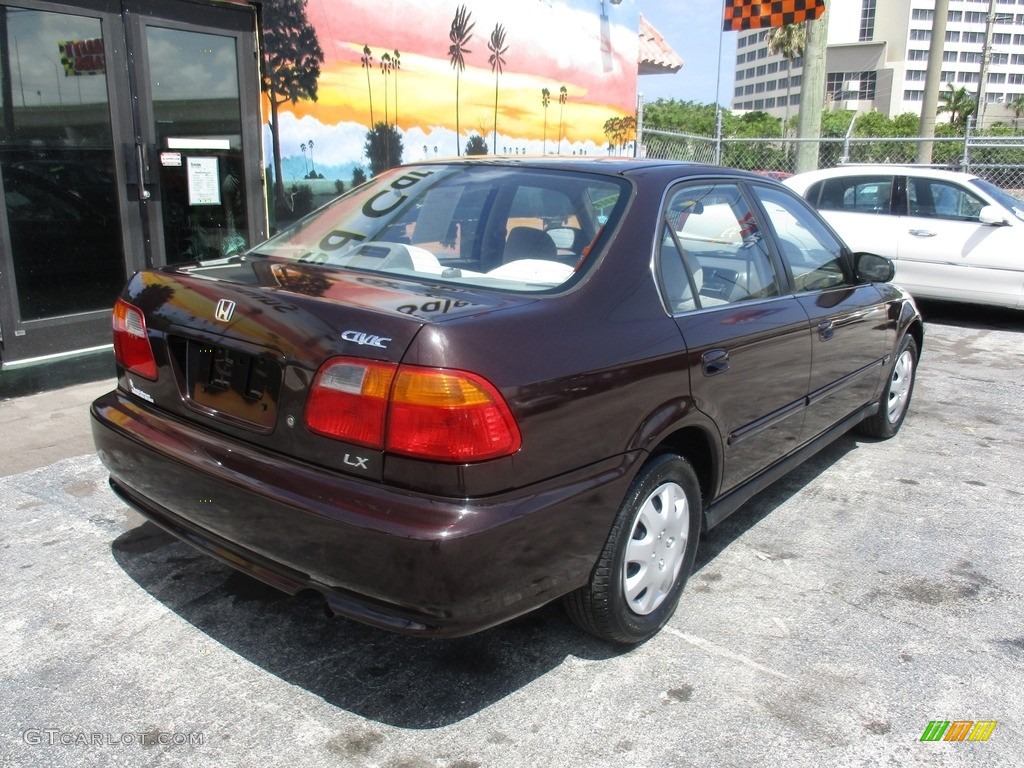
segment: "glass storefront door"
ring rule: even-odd
[[[86,0],[65,4],[28,1],[0,5],[0,360],[4,365],[105,345],[110,341],[109,312],[127,276],[139,268],[234,254],[266,235],[259,142],[259,96],[255,52],[254,15],[251,8],[189,0]]]

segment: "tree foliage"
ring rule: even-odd
[[[272,136],[274,160],[276,207],[280,210],[286,200],[282,175],[279,123],[279,107],[287,103],[296,103],[300,100],[317,101],[318,81],[324,56],[315,31],[306,15],[306,0],[267,0],[263,6],[263,63],[261,89],[267,96],[271,110],[269,125]]]
[[[487,155],[489,150],[486,140],[478,134],[474,133],[470,135],[465,147],[465,153],[467,156],[480,155]]]
[[[635,139],[636,131],[636,119],[631,116],[609,118],[604,124],[603,129],[605,134],[609,141],[609,149],[621,153],[625,150],[627,143]]]
[[[939,114],[946,113],[950,115],[949,123],[957,127],[961,133],[965,131],[968,118],[975,112],[975,96],[967,91],[966,87],[955,88],[950,82],[947,86],[945,91],[939,94],[940,104],[937,111]]]
[[[364,148],[364,152],[370,163],[371,176],[375,176],[388,169],[402,164],[403,141],[400,133],[394,126],[390,126],[383,122],[378,122],[371,131],[367,132]]]

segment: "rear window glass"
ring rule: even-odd
[[[827,210],[882,214],[888,212],[893,179],[891,175],[871,176],[865,175],[830,178],[817,183],[810,188],[806,197],[810,203],[820,210]]]
[[[539,291],[557,288],[585,270],[593,260],[603,232],[611,230],[624,207],[630,186],[621,179],[591,173],[483,165],[433,165],[396,169],[382,175],[324,207],[258,247],[254,254],[374,273],[519,291]]]

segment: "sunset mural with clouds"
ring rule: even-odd
[[[609,118],[635,114],[639,16],[633,0],[523,0],[517,2],[432,0],[307,0],[306,14],[323,52],[317,100],[288,103],[280,108],[282,153],[294,165],[302,145],[315,147],[316,157],[300,155],[305,167],[311,159],[319,170],[357,165],[369,168],[364,146],[372,124],[386,123],[398,130],[404,146],[402,162],[463,154],[470,135],[477,134],[488,146],[488,154],[606,154],[608,141],[602,128]],[[460,8],[463,14],[457,50],[455,39]]]

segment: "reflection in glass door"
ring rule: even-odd
[[[116,180],[114,142],[101,19],[25,8],[0,6],[0,107],[3,117],[0,127],[0,175],[3,191],[1,268],[6,348],[33,335],[32,321],[110,309],[125,280],[124,248]],[[46,344],[34,352],[46,352]]]
[[[128,275],[143,267],[233,255],[267,235],[262,179],[255,9],[251,4],[211,0],[0,0],[0,371],[40,360],[110,347],[110,310]]]
[[[235,37],[154,26],[146,27],[149,78],[158,161],[160,195],[166,263],[215,258],[240,253],[249,245],[242,145],[242,118],[239,98],[238,69]]]
[[[165,0],[122,0],[132,12],[129,42],[136,63],[135,84],[139,95],[138,136],[145,184],[144,205],[152,238],[152,264],[159,265],[225,257],[240,253],[267,234],[260,154],[259,85],[254,14],[251,7],[221,3],[203,8],[203,15],[192,13],[192,3],[169,3]],[[159,18],[152,15],[154,5],[165,11]]]

